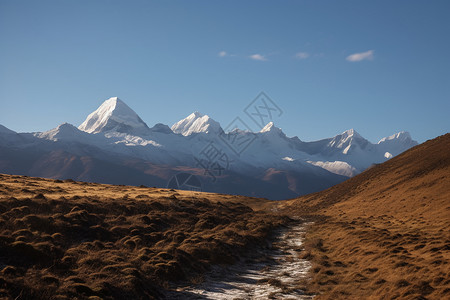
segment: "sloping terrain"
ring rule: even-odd
[[[161,298],[172,282],[201,282],[202,274],[213,265],[225,265],[238,261],[241,256],[268,245],[266,240],[274,229],[288,223],[288,219],[259,211],[271,203],[267,200],[245,197],[144,187],[116,186],[80,182],[53,180],[21,176],[0,175],[0,298],[15,299],[73,299],[150,299]]]
[[[324,191],[281,203],[280,207],[294,214],[308,216],[315,220],[315,224],[307,235],[307,241],[305,257],[313,261],[312,281],[302,283],[311,292],[320,293],[319,299],[446,299],[450,297],[450,134],[446,134],[415,147],[381,165],[377,165],[357,176]]]

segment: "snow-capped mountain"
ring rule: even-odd
[[[392,135],[388,137],[382,138],[377,144],[379,148],[385,150],[385,157],[392,157],[397,155],[404,151],[405,148],[409,148],[417,145],[417,142],[413,140],[408,132],[403,131]]]
[[[208,116],[195,112],[171,126],[159,123],[150,128],[135,112],[116,96],[104,101],[78,128],[66,122],[46,132],[31,133],[17,133],[0,125],[0,172],[6,172],[55,178],[64,178],[120,184],[141,184],[163,186],[175,173],[186,172],[199,176],[204,184],[204,190],[216,192],[233,193],[280,199],[317,191],[338,183],[361,172],[374,163],[381,163],[417,144],[406,131],[383,138],[375,145],[352,129],[346,131],[331,138],[306,143],[297,137],[288,137],[271,121],[259,132],[255,133],[234,128],[231,132],[224,132],[220,124]]]
[[[350,129],[336,136],[330,141],[328,145],[328,149],[338,149],[337,151],[343,154],[347,155],[352,153],[352,151],[363,150],[370,144],[369,142],[353,129]]]
[[[171,128],[173,132],[180,134],[184,136],[188,136],[195,133],[210,133],[219,134],[223,132],[223,131],[219,123],[209,117],[208,115],[204,115],[198,112],[194,112],[187,117],[174,124]]]
[[[88,133],[97,133],[110,131],[125,132],[144,132],[149,129],[147,125],[136,113],[117,97],[112,97],[105,101],[97,110],[90,114],[82,124],[77,128]]]
[[[81,131],[76,127],[68,123],[63,123],[55,128],[45,132],[37,133],[33,133],[37,137],[43,139],[55,141],[60,141],[62,140],[76,142],[87,143],[91,141],[98,141],[99,139],[90,134],[86,132]]]

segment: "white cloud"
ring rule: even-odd
[[[356,62],[364,60],[373,60],[374,58],[374,50],[370,50],[368,51],[359,53],[355,53],[350,55],[346,57],[346,60],[352,62]]]
[[[295,54],[295,58],[300,59],[305,59],[309,57],[310,56],[309,53],[305,52],[299,52]]]
[[[251,55],[248,57],[254,60],[263,61],[267,61],[267,58],[264,56],[260,54],[255,54]]]
[[[220,51],[218,54],[219,57],[224,57],[228,55],[226,51]]]

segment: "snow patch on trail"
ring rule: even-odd
[[[215,267],[205,278],[204,282],[194,287],[191,286],[177,289],[177,296],[184,299],[267,299],[273,298],[278,299],[313,299],[313,296],[304,294],[304,292],[296,287],[301,279],[307,278],[311,265],[309,261],[300,258],[299,256],[303,249],[303,242],[305,231],[305,227],[310,224],[297,224],[287,229],[282,230],[274,243],[272,248],[263,253],[258,261],[244,262],[225,268]]]

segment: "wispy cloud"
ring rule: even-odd
[[[218,54],[219,57],[224,57],[228,55],[229,54],[225,51],[220,51]]]
[[[374,50],[370,50],[368,51],[359,53],[355,53],[350,55],[346,57],[346,60],[352,62],[358,62],[364,60],[373,60],[374,58]]]
[[[263,61],[267,61],[267,59],[264,55],[258,54],[252,54],[254,55],[250,55],[249,58],[253,60]]]
[[[295,58],[300,59],[305,59],[309,57],[310,56],[309,53],[305,52],[299,52],[295,54]]]

